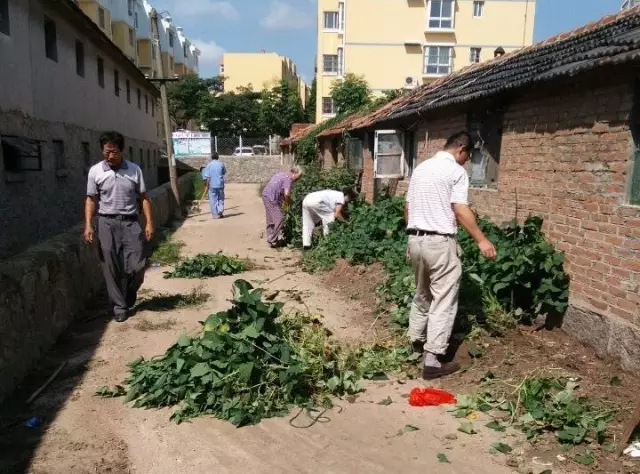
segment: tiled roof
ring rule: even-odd
[[[307,134],[311,132],[312,129],[316,127],[316,124],[304,124],[307,126],[299,126],[295,132],[291,134],[288,138],[283,139],[280,143],[280,147],[284,147],[298,142],[300,139],[304,138]]]
[[[377,123],[386,122],[438,108],[483,98],[506,91],[520,88],[564,76],[570,76],[606,65],[620,64],[640,60],[640,6],[614,14],[566,33],[562,33],[540,42],[486,62],[475,64],[440,79],[430,84],[422,86],[351,124],[350,129],[368,128]]]

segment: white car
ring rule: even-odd
[[[249,147],[236,147],[233,153],[233,156],[254,156],[253,148]]]

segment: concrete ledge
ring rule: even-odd
[[[612,315],[602,315],[592,310],[571,305],[565,316],[562,328],[565,332],[579,341],[593,348],[600,357],[611,357],[619,361],[620,365],[623,370],[636,372],[640,366],[640,328],[630,323]]]
[[[79,224],[69,230],[0,263],[0,401],[12,391],[46,350],[52,345],[64,329],[73,321],[75,317],[102,288],[104,284],[95,245],[86,245],[82,238],[83,225]],[[171,220],[177,208],[168,183],[150,191],[156,225],[161,226]],[[192,178],[190,173],[179,179],[179,187],[182,198],[191,190]]]

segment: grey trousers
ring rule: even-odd
[[[408,334],[412,342],[420,341],[424,343],[424,350],[433,354],[442,355],[446,353],[457,313],[459,288],[462,274],[461,255],[461,250],[455,238],[438,235],[419,236],[409,236],[409,250],[410,260],[415,274],[416,286],[416,293],[411,308]]]
[[[144,280],[144,274],[146,267],[146,260],[144,248],[145,238],[138,220],[122,220],[113,218],[98,216],[98,231],[99,247],[101,254],[102,268],[106,283],[109,299],[112,306],[114,315],[124,314],[134,306],[137,297],[137,293]]]

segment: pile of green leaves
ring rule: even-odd
[[[495,390],[497,382],[493,381],[481,392],[472,396],[463,395],[458,397],[458,403],[455,409],[456,416],[465,417],[474,411],[488,412],[497,409],[503,410],[506,414],[503,421],[493,421],[487,426],[498,431],[503,431],[507,425],[512,425],[526,433],[527,439],[532,439],[546,433],[553,433],[560,443],[575,445],[594,442],[601,444],[607,439],[607,425],[613,419],[615,412],[611,408],[596,406],[588,398],[575,396],[578,383],[566,379],[548,378],[527,378],[518,385],[516,390],[504,395],[497,395]]]
[[[339,190],[346,186],[354,185],[356,181],[356,176],[352,171],[345,168],[339,167],[326,170],[322,170],[316,165],[311,165],[305,168],[304,173],[300,179],[293,184],[291,192],[291,202],[285,214],[285,218],[284,239],[286,243],[298,247],[302,247],[302,202],[305,196],[312,192],[327,189]]]
[[[327,396],[357,393],[361,389],[360,378],[372,378],[382,370],[400,370],[410,351],[380,346],[352,350],[338,345],[329,339],[329,332],[312,316],[297,314],[289,316],[282,314],[282,303],[270,301],[262,297],[262,289],[254,289],[247,281],[237,280],[234,284],[232,306],[229,310],[212,314],[203,324],[203,331],[195,336],[182,335],[162,356],[147,360],[141,358],[130,364],[130,375],[123,386],[112,388],[102,387],[96,394],[104,397],[123,396],[136,407],[156,408],[178,406],[171,418],[177,422],[201,415],[211,415],[239,426],[256,423],[265,418],[286,414],[295,406],[310,407],[329,402]]]
[[[225,255],[221,252],[214,254],[199,254],[194,257],[186,259],[178,264],[172,272],[165,272],[164,278],[182,278],[197,279],[227,275],[233,275],[252,269],[252,264],[247,260]]]
[[[567,307],[569,282],[563,268],[564,256],[547,242],[542,231],[542,218],[530,217],[522,224],[513,222],[501,228],[484,219],[479,219],[479,225],[496,247],[499,256],[492,262],[481,256],[477,244],[465,231],[460,232],[459,241],[463,251],[463,280],[461,286],[461,312],[473,314],[473,320],[481,324],[488,321],[487,315],[481,314],[486,300],[496,301],[509,313],[525,323],[539,314],[563,314]],[[331,268],[337,259],[345,259],[352,264],[368,264],[374,261],[381,261],[387,273],[387,280],[378,288],[379,296],[396,308],[391,318],[402,327],[408,325],[408,315],[415,288],[413,273],[405,255],[407,239],[403,215],[403,200],[399,198],[380,198],[372,205],[360,203],[350,206],[350,220],[346,223],[335,223],[327,237],[319,241],[316,247],[305,255],[303,262],[305,269],[311,272]]]

